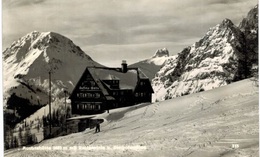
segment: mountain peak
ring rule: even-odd
[[[230,19],[226,18],[221,22],[220,27],[222,26],[223,27],[227,27],[234,26],[233,22],[230,20]]]
[[[162,48],[164,49],[158,49],[152,57],[152,58],[161,57],[169,57],[169,52],[167,48]]]
[[[34,36],[40,36],[38,35],[42,33],[37,31],[33,31],[29,33],[25,36],[27,37]]]
[[[12,45],[3,52],[4,56],[5,59],[12,55],[15,55],[18,62],[23,58],[29,54],[31,52],[40,52],[38,53],[52,54],[52,52],[73,53],[74,53],[82,57],[84,57],[91,58],[83,52],[80,47],[79,47],[73,43],[73,41],[66,37],[57,33],[53,32],[42,32],[34,31],[27,34],[16,41],[12,43]]]
[[[19,39],[18,42],[22,40],[31,40],[33,41],[37,39],[38,38],[44,38],[48,36],[50,37],[52,36],[56,36],[53,34],[56,34],[60,36],[62,36],[58,34],[53,32],[45,32],[33,31],[29,33]]]
[[[239,25],[239,27],[243,32],[247,31],[250,32],[254,31],[255,33],[258,29],[258,5],[257,5],[249,11],[246,18],[245,17]]]
[[[64,36],[55,32],[43,32],[33,31],[29,33],[23,37],[22,37],[17,41],[19,42],[21,40],[27,40],[29,39],[33,41],[37,40],[46,41],[44,42],[49,42],[49,40],[42,40],[45,38],[51,39],[52,38],[63,38],[63,40],[66,40],[71,41],[71,40]]]

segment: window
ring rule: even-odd
[[[80,86],[79,89],[82,89],[80,90],[85,89],[90,89],[91,84],[90,83],[89,81],[83,81]]]
[[[92,81],[83,81],[80,86],[79,89],[82,89],[80,90],[85,89],[90,90],[88,89],[98,90],[99,89],[96,84],[95,81],[91,80]]]
[[[98,93],[95,94],[96,98],[100,98],[100,94]]]
[[[93,94],[91,93],[87,93],[86,96],[88,98],[92,98],[93,96]]]
[[[90,81],[92,87],[95,86],[95,82],[94,81]]]
[[[101,95],[98,93],[77,93],[77,97],[80,98],[96,98],[94,97],[99,98],[100,98]]]
[[[141,87],[142,86],[145,85],[145,82],[140,82]]]
[[[86,77],[87,78],[91,78],[91,77],[88,73]]]
[[[138,93],[135,93],[135,96],[138,97]]]

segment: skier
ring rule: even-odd
[[[95,133],[100,132],[100,125],[99,121],[97,121],[96,126],[96,128]]]

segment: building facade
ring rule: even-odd
[[[101,113],[108,110],[121,107],[130,106],[136,104],[147,102],[151,102],[153,90],[149,79],[140,69],[136,68],[128,68],[127,64],[124,60],[121,68],[95,67],[87,67],[74,89],[70,97],[71,100],[72,114],[85,115]]]

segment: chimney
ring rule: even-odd
[[[123,73],[126,73],[128,70],[126,60],[122,60],[122,64],[120,65],[122,65],[122,69],[121,69]]]

